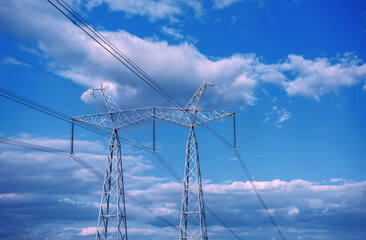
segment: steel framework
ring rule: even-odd
[[[204,92],[207,86],[213,86],[210,82],[204,81],[184,109],[193,113],[188,116],[190,118],[189,133],[186,147],[185,166],[183,183],[183,187],[181,207],[180,226],[179,239],[182,240],[186,239],[193,240],[208,240],[203,194],[199,158],[197,142],[194,130],[195,127],[202,124],[196,124],[197,118],[201,114],[198,109]],[[212,118],[210,122],[217,119]]]
[[[108,111],[105,115],[100,117],[100,123],[94,123],[93,125],[104,127],[101,123],[107,119],[112,130],[112,134],[109,141],[107,161],[106,165],[101,199],[96,234],[96,239],[108,240],[112,239],[127,240],[127,226],[126,219],[125,196],[124,191],[123,170],[121,148],[118,134],[118,130],[115,126],[116,120],[112,112],[117,112],[121,111],[117,104],[108,93],[101,83],[98,87],[93,89],[93,91],[99,90],[102,94]],[[79,117],[74,117],[72,121],[79,121]],[[71,153],[74,147],[71,147]]]
[[[204,92],[207,86],[214,86],[210,82],[204,81],[188,103],[185,108],[152,107],[127,110],[121,110],[102,85],[94,89],[102,92],[108,111],[107,113],[79,116],[71,120],[112,130],[112,135],[109,143],[108,152],[108,156],[105,173],[97,229],[96,239],[127,239],[127,230],[123,175],[121,147],[118,135],[118,131],[150,119],[158,119],[181,125],[189,128],[189,133],[186,146],[185,168],[184,173],[179,234],[179,240],[207,240],[207,231],[201,177],[199,158],[196,136],[194,131],[195,127],[201,126],[214,121],[235,115],[231,112],[212,110],[198,110]],[[154,147],[155,145],[155,133],[154,135]]]

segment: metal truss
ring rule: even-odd
[[[190,109],[165,108],[161,107],[151,107],[149,108],[144,108],[128,110],[122,110],[122,111],[99,114],[74,117],[73,120],[113,130],[113,129],[120,130],[153,118],[159,119],[188,127],[192,126],[197,127],[214,121],[231,116],[235,113],[231,112],[210,110],[203,110],[197,111]]]
[[[180,225],[179,240],[208,240],[204,204],[201,175],[197,142],[194,131],[194,127],[222,118],[227,115],[217,115],[218,111],[209,111],[211,118],[202,118],[202,116],[206,116],[202,112],[198,110],[203,94],[207,86],[214,86],[210,82],[204,81],[187,105],[186,105],[185,110],[194,112],[189,117],[190,122],[189,129],[189,133],[186,147],[185,166],[183,184],[183,189],[181,207]]]
[[[179,238],[181,240],[207,240],[207,231],[201,177],[199,158],[196,136],[194,130],[195,128],[226,117],[234,116],[235,112],[231,112],[212,110],[198,110],[204,92],[207,86],[214,86],[210,82],[204,81],[184,109],[177,108],[157,107],[143,108],[127,110],[121,110],[109,95],[102,85],[94,90],[101,90],[108,110],[108,113],[81,116],[72,118],[72,120],[105,128],[113,131],[109,146],[108,160],[104,180],[103,189],[98,222],[97,239],[127,239],[127,233],[125,203],[123,181],[122,162],[120,144],[117,131],[150,119],[159,119],[190,128],[186,146],[185,166],[181,207]]]
[[[106,166],[101,200],[97,228],[96,239],[101,239],[105,240],[110,239],[127,240],[127,230],[126,217],[125,200],[123,176],[122,158],[121,151],[121,147],[117,131],[114,131],[109,142],[108,157]]]
[[[118,129],[115,127],[118,120],[113,113],[121,111],[117,104],[108,93],[101,83],[98,87],[93,89],[93,91],[99,90],[102,94],[109,113],[96,115],[88,121],[82,121],[82,119],[77,117],[71,119],[73,121],[77,121],[101,127],[108,125],[112,132],[108,148],[108,154],[102,191],[99,212],[96,235],[96,239],[101,240],[109,240],[113,239],[122,240],[127,240],[127,227],[126,218],[125,199],[122,161],[121,146],[118,134]],[[73,141],[73,122],[72,124],[72,143]],[[71,146],[71,154],[73,151],[73,143]]]
[[[179,239],[181,240],[185,239],[194,240],[208,240],[207,231],[203,195],[201,177],[197,142],[193,127],[190,127],[189,135],[187,141],[185,162],[185,166],[182,198],[181,207],[180,226]]]

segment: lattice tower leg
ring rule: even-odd
[[[206,224],[204,204],[200,168],[198,150],[197,143],[193,127],[191,127],[187,141],[186,152],[185,164],[184,179],[182,199],[180,224],[179,240],[207,240],[207,228]]]
[[[110,139],[108,150],[108,157],[105,172],[98,221],[97,228],[96,239],[101,240],[113,239],[122,240],[127,240],[127,229],[126,220],[125,199],[124,190],[123,173],[122,162],[121,147],[117,131],[114,131]]]

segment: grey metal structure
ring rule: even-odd
[[[125,202],[122,164],[121,147],[117,131],[153,118],[155,125],[155,119],[158,119],[181,125],[189,128],[189,134],[187,139],[181,210],[179,239],[196,240],[207,240],[207,232],[204,205],[197,141],[195,135],[194,128],[230,116],[234,116],[233,112],[210,110],[198,110],[204,92],[207,86],[213,86],[210,82],[204,81],[186,106],[185,108],[152,107],[127,110],[121,110],[109,95],[103,86],[93,89],[102,91],[108,111],[107,113],[98,114],[75,117],[71,120],[112,130],[112,135],[109,143],[108,152],[108,158],[105,172],[102,195],[99,214],[96,239],[127,239],[127,232]],[[153,142],[155,151],[155,133]]]
[[[210,120],[203,123],[200,121],[202,112],[198,109],[204,92],[207,86],[214,86],[210,82],[204,81],[197,91],[183,110],[193,113],[188,116],[190,119],[190,124],[185,126],[189,127],[189,133],[186,147],[185,166],[183,183],[183,187],[181,207],[180,225],[179,240],[189,239],[190,240],[208,240],[203,195],[202,184],[198,150],[197,141],[194,130],[195,127],[229,116],[233,115],[233,113],[227,113],[223,115],[210,118]],[[210,113],[216,113],[216,111],[210,111]]]
[[[93,91],[99,90],[102,94],[108,111],[105,115],[100,117],[103,121],[107,118],[109,119],[111,130],[112,128],[112,134],[109,143],[108,150],[108,154],[104,177],[102,193],[97,226],[96,239],[101,240],[114,239],[123,240],[127,240],[127,225],[126,220],[125,197],[124,191],[123,170],[122,161],[121,146],[118,135],[118,131],[116,128],[116,122],[112,112],[117,112],[121,111],[118,105],[111,97],[101,83],[99,87],[93,89]],[[79,121],[79,117],[74,117],[73,121]],[[100,124],[93,124],[97,126],[103,126]]]

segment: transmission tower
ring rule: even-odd
[[[212,110],[198,110],[203,94],[207,86],[213,86],[210,82],[204,81],[185,108],[152,107],[126,110],[121,110],[118,106],[108,94],[105,88],[100,83],[100,87],[93,89],[102,91],[108,111],[107,113],[81,116],[72,118],[72,120],[112,130],[112,135],[109,143],[108,152],[108,156],[104,179],[102,196],[99,213],[96,239],[127,239],[127,229],[122,164],[121,147],[118,136],[118,131],[128,127],[150,119],[158,119],[181,125],[189,128],[189,133],[186,146],[185,169],[184,174],[179,236],[179,240],[207,240],[207,231],[200,169],[199,158],[196,136],[194,131],[195,127],[201,126],[214,121],[235,115],[231,112]],[[154,132],[153,144],[155,152],[155,134]],[[153,129],[155,132],[155,125]]]
[[[101,83],[98,87],[93,89],[93,91],[101,91],[105,102],[108,113],[99,115],[95,120],[94,125],[102,126],[99,121],[103,122],[108,120],[109,126],[112,130],[112,134],[109,141],[107,161],[106,165],[100,204],[96,235],[96,239],[110,239],[127,240],[127,227],[126,218],[125,199],[122,162],[121,145],[119,139],[118,132],[116,128],[113,112],[119,112],[121,111],[119,107],[111,97]],[[72,119],[80,122],[80,117],[76,117]],[[85,115],[83,119],[88,119]]]
[[[195,121],[203,94],[207,86],[214,86],[206,81],[204,81],[187,105],[185,109],[193,112],[191,119],[191,123],[189,126],[189,133],[186,147],[185,166],[183,184],[183,189],[181,207],[180,226],[179,239],[206,240],[208,239],[204,205],[199,158],[196,136],[194,130]]]

